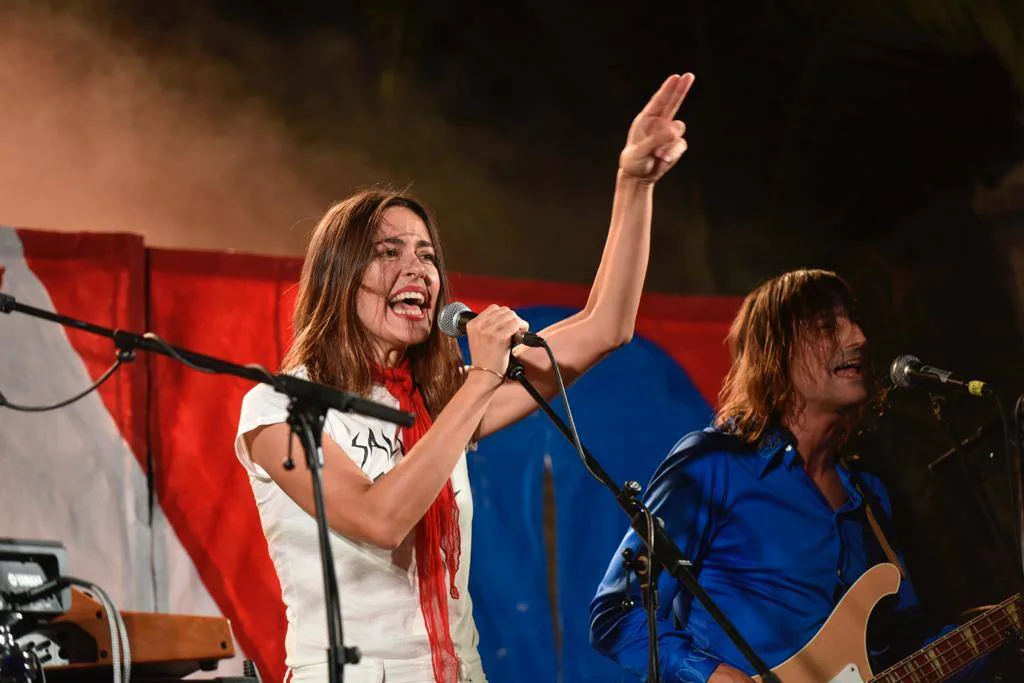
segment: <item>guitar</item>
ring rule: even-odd
[[[1021,633],[1021,595],[1017,595],[974,618],[901,661],[876,675],[872,673],[868,660],[866,639],[867,623],[871,612],[881,599],[897,592],[901,579],[899,570],[893,564],[879,564],[866,571],[846,593],[814,638],[795,654],[772,670],[782,683],[937,683],[946,679],[1004,643],[1011,632]]]

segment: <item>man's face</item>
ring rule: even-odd
[[[843,412],[860,404],[867,399],[862,363],[867,341],[859,325],[850,319],[846,310],[835,310],[834,317],[823,316],[809,327],[796,344],[790,362],[790,375],[795,390],[802,397],[806,410],[818,412]]]

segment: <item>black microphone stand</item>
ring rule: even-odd
[[[1024,582],[1024,445],[1022,441],[1024,437],[1021,430],[1024,417],[1024,394],[1020,394],[1014,404],[1012,419],[1008,427],[1013,428],[1007,446],[1013,452],[1006,454],[1013,459],[1013,481],[1014,501],[1017,536],[1016,540],[1019,564],[1017,568],[1022,572],[1018,575]],[[1002,416],[1003,408],[1001,400],[998,405]]]
[[[631,526],[647,547],[650,558],[645,580],[651,595],[645,595],[645,603],[653,607],[657,588],[652,584],[653,564],[658,563],[684,586],[706,609],[759,675],[764,683],[781,683],[741,635],[699,583],[689,569],[691,562],[686,559],[677,545],[665,532],[659,520],[654,519],[638,495],[642,489],[638,482],[630,481],[621,490],[586,448],[579,444],[580,454],[588,471],[611,491],[617,501],[630,520]],[[520,383],[574,447],[578,444],[571,430],[526,377],[524,366],[512,355],[506,376]],[[651,637],[648,644],[651,649],[650,659],[655,667],[651,674],[658,681],[657,637]]]
[[[944,426],[953,444],[951,450],[929,465],[929,469],[934,471],[933,465],[941,464],[950,454],[954,454],[966,479],[987,527],[1003,557],[1009,564],[1011,581],[1017,573],[1017,565],[1012,549],[1006,545],[1006,539],[1001,532],[989,499],[983,488],[980,474],[963,451],[963,443],[957,433],[951,419],[944,409],[946,401],[945,397],[932,392],[928,392],[931,408],[936,420]],[[1014,454],[1008,453],[1007,457],[1012,458]],[[978,430],[980,435],[983,430]]]
[[[1024,445],[1022,441],[1021,423],[1024,418],[1024,394],[1017,397],[1011,414],[1007,415],[1001,393],[991,389],[987,392],[994,399],[1003,426],[1005,446],[1007,450],[1006,456],[1008,460],[1011,495],[1011,504],[1014,516],[1014,543],[1017,556],[1014,563],[1018,584],[1024,592]]]
[[[11,296],[0,293],[0,313],[17,312],[77,329],[113,340],[119,361],[132,361],[138,349],[174,358],[189,367],[204,372],[229,375],[269,385],[290,398],[288,423],[302,444],[312,481],[325,594],[328,632],[328,666],[330,683],[340,683],[343,679],[343,665],[359,663],[360,655],[358,648],[344,646],[339,594],[330,546],[320,471],[324,464],[321,437],[326,414],[329,409],[360,414],[405,426],[413,424],[414,415],[363,398],[359,396],[284,374],[273,374],[256,365],[240,365],[170,345],[151,333],[141,335],[121,330],[112,330],[83,321],[19,303]],[[289,453],[284,465],[290,469],[295,466],[291,459],[289,438]]]
[[[1017,583],[1024,591],[1024,445],[1022,441],[1024,437],[1021,430],[1024,419],[1024,394],[1019,395],[1014,404],[1012,413],[1008,418],[999,394],[993,392],[1004,430],[1008,458],[1010,462],[1011,491],[1015,525],[1015,543],[1018,561],[1014,563],[1017,571]],[[1024,650],[1018,629],[1012,629],[1010,642],[1016,645],[1009,652],[1016,655],[1015,660],[1008,656],[1003,666],[1010,666],[1010,662],[1015,661],[1018,665],[1024,661]]]
[[[963,449],[972,447],[995,431],[1000,430],[1000,424],[996,421],[991,421],[978,428],[972,435],[962,439],[955,445],[933,459],[927,466],[928,470],[933,473],[938,472],[948,462],[959,456],[963,451]]]

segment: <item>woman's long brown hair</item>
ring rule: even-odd
[[[810,334],[820,333],[822,322],[835,333],[835,311],[840,310],[853,317],[853,296],[846,282],[832,271],[807,269],[789,272],[765,282],[747,296],[731,326],[727,339],[733,362],[721,389],[715,425],[736,435],[747,443],[757,443],[768,429],[796,406],[800,398],[794,390],[791,378],[791,365],[796,344]]]
[[[373,258],[375,237],[385,210],[393,206],[405,207],[416,213],[425,223],[434,248],[440,288],[434,307],[434,322],[427,340],[406,350],[414,376],[432,415],[436,417],[462,383],[460,352],[454,339],[442,334],[436,324],[437,315],[448,301],[449,288],[438,230],[432,216],[418,200],[394,190],[373,188],[360,191],[329,209],[316,226],[306,253],[295,308],[295,334],[293,342],[283,361],[283,371],[288,372],[304,365],[311,380],[364,396],[368,395],[372,385],[371,370],[378,361],[370,337],[357,315],[356,298],[366,269]]]

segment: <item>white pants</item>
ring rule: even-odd
[[[364,657],[358,665],[348,665],[344,667],[343,676],[344,683],[435,683],[430,658],[415,660],[378,660]],[[326,663],[312,665],[289,669],[285,677],[285,683],[327,683],[329,679]],[[473,660],[460,660],[459,673],[459,683],[488,683],[478,657]]]

